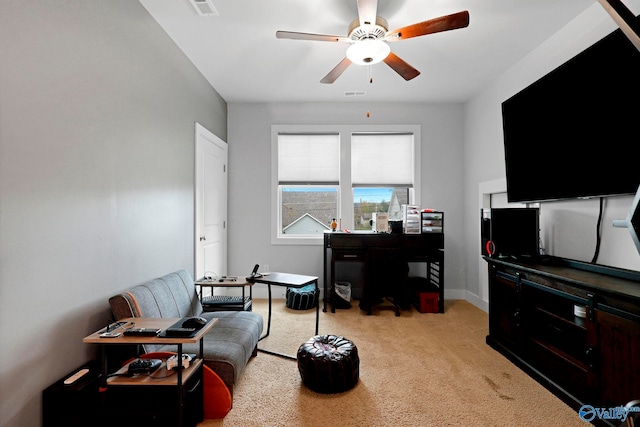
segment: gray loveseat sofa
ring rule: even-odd
[[[260,314],[248,311],[232,311],[204,312],[196,291],[193,279],[188,271],[180,270],[155,279],[109,298],[111,309],[116,320],[131,317],[149,317],[180,318],[198,316],[208,319],[219,318],[218,322],[204,338],[204,363],[220,376],[232,394],[234,385],[240,378],[250,358],[257,354],[257,344],[263,329],[263,319]],[[144,346],[144,352],[169,351],[176,351],[175,346]],[[198,344],[184,344],[182,351],[186,353],[199,353]]]

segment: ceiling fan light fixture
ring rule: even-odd
[[[390,53],[390,47],[385,41],[374,39],[364,39],[366,40],[361,40],[354,43],[347,49],[346,54],[347,57],[352,63],[360,65],[371,65],[383,61]]]

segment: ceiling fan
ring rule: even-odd
[[[420,72],[392,52],[387,42],[392,42],[435,33],[467,27],[469,23],[469,12],[465,11],[432,19],[390,31],[386,20],[377,15],[378,0],[357,0],[358,17],[350,24],[347,37],[286,31],[276,31],[276,37],[282,39],[304,40],[349,43],[345,58],[322,79],[320,83],[331,84],[353,63],[360,65],[371,65],[383,61],[407,81],[419,76]]]

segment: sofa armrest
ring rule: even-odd
[[[135,299],[131,293],[127,292],[124,292],[109,298],[109,303],[111,307],[112,312],[116,321],[124,318],[135,317],[141,317],[140,308],[139,308]]]

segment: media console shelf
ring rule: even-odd
[[[552,257],[531,261],[518,261],[484,257],[489,266],[489,334],[486,339],[487,344],[505,356],[576,410],[585,405],[601,408],[620,407],[640,397],[640,272],[613,268]],[[594,419],[594,424],[615,425],[602,420]]]

